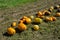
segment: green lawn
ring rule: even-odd
[[[35,1],[37,0],[0,0],[0,8],[10,7],[14,7],[18,5],[22,5],[26,3],[30,3]]]

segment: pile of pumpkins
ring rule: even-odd
[[[58,8],[56,10],[60,8],[60,6],[58,4],[56,7],[52,6],[48,9],[46,10],[47,9],[40,11],[38,11],[36,17],[35,16],[31,16],[27,17],[28,16],[24,16],[19,20],[18,27],[16,22],[13,22],[11,27],[7,28],[7,33],[10,35],[12,35],[16,33],[16,31],[14,27],[16,27],[16,25],[19,30],[17,31],[23,31],[28,29],[26,25],[29,24],[33,23],[32,22],[36,23],[35,26],[34,24],[32,28],[36,31],[39,30],[39,25],[38,27],[37,23],[42,23],[44,21],[42,20],[49,21],[56,21],[58,19],[55,17],[60,17],[60,12],[58,12],[53,16],[48,16],[52,14],[51,12],[56,8]]]

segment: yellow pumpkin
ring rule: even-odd
[[[35,19],[34,18],[33,14],[32,16],[30,16],[31,19]]]
[[[27,23],[31,23],[33,21],[29,18],[26,18],[25,21]]]
[[[21,31],[23,31],[27,29],[27,26],[25,24],[21,23],[19,24],[18,25],[18,29]]]
[[[33,28],[35,31],[39,30],[39,26],[38,25],[34,25]]]
[[[53,10],[55,8],[52,6],[49,8]]]
[[[56,15],[54,16],[60,17],[60,13],[56,13]]]
[[[42,23],[44,21],[40,18],[35,18],[34,21],[36,23]]]
[[[14,28],[10,27],[7,29],[7,33],[11,35],[15,34],[16,32],[16,30]]]
[[[58,8],[60,8],[60,6],[58,5],[55,6]]]
[[[12,25],[14,27],[17,25],[16,22],[13,22]]]

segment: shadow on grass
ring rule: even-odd
[[[32,22],[33,25],[37,25],[41,23],[38,23]]]
[[[10,37],[14,35],[9,35],[6,31],[4,34],[3,32],[3,36],[5,36]]]
[[[24,31],[20,31],[17,27],[16,29],[15,27],[16,33],[20,33]]]

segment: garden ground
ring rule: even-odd
[[[32,24],[27,25],[28,26],[28,30],[25,31],[20,33],[16,33],[15,35],[12,36],[7,36],[7,35],[5,35],[6,30],[8,27],[10,27],[10,24],[14,21],[18,22],[21,17],[25,15],[35,15],[40,10],[46,9],[49,8],[50,6],[53,6],[59,4],[60,0],[37,0],[37,1],[36,0],[32,2],[32,1],[30,1],[27,3],[25,4],[22,3],[23,1],[22,2],[19,2],[17,1],[18,3],[16,3],[16,1],[15,2],[11,0],[12,1],[12,3],[9,2],[9,4],[6,4],[6,2],[4,3],[3,1],[0,1],[0,2],[3,2],[4,4],[0,4],[0,38],[1,40],[60,40],[60,18],[58,17],[57,19],[59,20],[56,21],[55,22],[49,22],[49,23],[44,22],[42,24],[39,24],[39,25],[41,29],[38,30],[38,31],[32,31],[31,27],[32,27]],[[19,5],[21,3],[22,5]],[[25,3],[25,1],[24,2]],[[14,2],[14,3],[13,2]],[[13,3],[13,4],[12,4]],[[16,3],[16,4],[15,3]],[[17,5],[18,4],[18,5]]]

